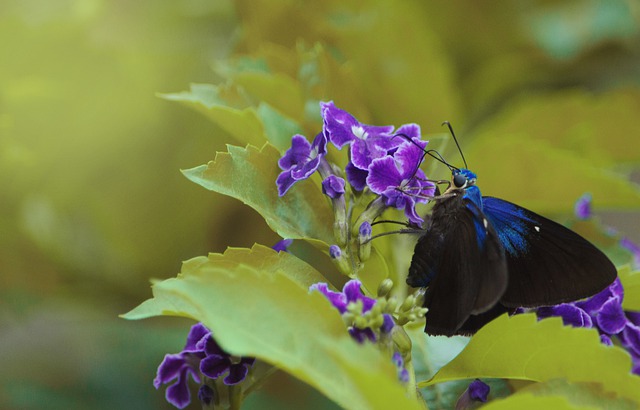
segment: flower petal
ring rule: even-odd
[[[602,331],[610,335],[616,334],[622,331],[625,327],[627,320],[621,305],[621,301],[616,297],[611,297],[602,307],[602,308],[596,317],[597,324]]]
[[[326,195],[333,199],[337,198],[345,193],[345,180],[341,178],[334,175],[330,175],[322,181],[322,192]]]
[[[166,354],[163,360],[157,370],[157,374],[153,382],[154,387],[157,389],[163,384],[167,383],[179,376],[180,373],[187,365],[182,354]]]
[[[229,369],[231,362],[228,356],[216,355],[215,354],[205,357],[200,363],[200,371],[206,376],[213,379],[217,378]]]
[[[327,299],[339,310],[341,314],[346,312],[347,301],[345,295],[340,292],[336,292],[329,290],[327,283],[318,283],[310,286],[310,291],[316,290],[324,294]]]
[[[248,373],[249,366],[242,364],[235,364],[230,366],[229,376],[228,374],[223,380],[225,385],[234,385],[239,383],[243,381],[246,377]]]
[[[184,368],[180,374],[178,378],[177,382],[167,388],[165,395],[167,401],[172,404],[176,407],[182,409],[189,404],[191,399],[188,384],[187,372],[188,368]]]
[[[311,145],[304,136],[297,134],[292,137],[292,146],[287,150],[282,158],[278,162],[279,167],[283,170],[287,171],[297,166],[302,163],[306,163],[309,159],[311,149]]]
[[[576,327],[585,327],[590,328],[593,324],[590,316],[582,309],[572,304],[565,303],[559,305],[547,307],[542,307],[537,310],[537,316],[541,319],[553,316],[561,316],[564,324]]]
[[[279,174],[276,181],[279,196],[283,196],[293,185],[297,181],[292,178],[290,169]]]
[[[468,388],[470,397],[473,400],[482,402],[486,402],[490,391],[490,386],[478,379],[476,379],[472,382],[471,382]]]
[[[428,142],[420,140],[416,138],[411,141],[413,142],[406,141],[400,146],[394,156],[395,160],[399,165],[399,169],[403,179],[407,179],[415,175],[424,157],[424,149]]]
[[[349,183],[356,191],[361,191],[367,186],[366,181],[367,177],[370,173],[366,170],[362,170],[358,168],[350,161],[345,168],[345,172]]]
[[[197,352],[202,350],[197,347],[198,342],[210,334],[210,330],[201,323],[198,323],[192,326],[187,337],[186,345],[183,351],[188,352]]]
[[[402,176],[396,165],[394,158],[390,156],[385,157],[373,160],[369,168],[369,174],[366,179],[367,186],[376,194],[381,194],[390,189],[394,189],[400,186],[403,180]]]

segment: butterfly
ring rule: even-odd
[[[502,199],[482,195],[476,184],[477,176],[471,170],[449,166],[453,171],[450,186],[443,194],[435,197],[431,214],[426,223],[425,232],[417,241],[406,281],[409,286],[426,288],[424,305],[427,309],[425,332],[431,335],[473,334],[491,320],[506,312],[514,313],[516,309],[554,305],[586,298],[598,293],[613,282],[617,275],[616,268],[603,252],[575,232],[534,212]]]

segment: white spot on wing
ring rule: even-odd
[[[537,231],[535,232],[540,232],[540,227],[538,226],[534,226],[534,229]]]

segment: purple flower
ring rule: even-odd
[[[321,292],[339,311],[342,315],[347,312],[347,306],[351,303],[356,303],[361,300],[363,307],[362,312],[365,313],[370,310],[375,305],[376,300],[363,295],[360,290],[361,284],[359,280],[349,280],[344,286],[342,292],[336,292],[329,290],[327,283],[319,283],[311,285],[310,289],[311,291],[315,290]]]
[[[349,311],[349,305],[358,303],[362,303],[362,309],[361,314],[365,315],[370,311],[376,303],[375,299],[366,296],[360,291],[361,282],[357,280],[350,280],[344,286],[342,292],[337,292],[331,291],[326,283],[318,283],[311,286],[310,291],[318,291],[322,293],[343,316],[352,314]],[[358,342],[362,343],[366,340],[373,342],[377,341],[376,330],[383,334],[389,334],[395,325],[395,321],[391,315],[386,313],[382,315],[376,327],[366,326],[367,327],[351,325],[348,329],[349,334]]]
[[[278,252],[288,252],[288,247],[293,243],[293,239],[282,239],[273,246],[272,249]]]
[[[427,143],[414,137],[413,142],[405,141],[397,150],[393,156],[389,155],[372,161],[366,183],[374,193],[380,194],[385,201],[385,205],[404,210],[406,216],[411,222],[419,224],[423,222],[422,218],[416,213],[415,206],[418,202],[427,202],[428,198],[433,196],[435,192],[435,185],[431,182],[427,181],[423,171],[419,167],[424,154],[423,150]]]
[[[408,370],[404,367],[404,360],[402,356],[399,352],[394,352],[392,357],[392,361],[396,367],[398,372],[398,378],[401,382],[406,383],[409,381],[409,374]]]
[[[202,324],[198,323],[192,327],[188,335],[185,347],[181,353],[175,354],[167,354],[158,368],[156,377],[153,382],[155,388],[157,389],[163,384],[171,383],[175,378],[177,381],[167,388],[165,395],[167,401],[176,407],[181,409],[187,406],[191,401],[188,385],[189,374],[195,382],[200,383],[199,364],[201,359],[205,357],[204,351],[197,347],[198,343],[211,333]]]
[[[333,199],[337,198],[345,193],[345,181],[341,178],[334,175],[330,175],[322,181],[322,192],[326,195]]]
[[[468,387],[465,391],[460,397],[456,405],[456,410],[462,410],[476,407],[475,406],[475,402],[480,402],[484,403],[487,401],[490,390],[490,386],[483,382],[479,379],[475,379],[474,381],[470,383]]]
[[[200,363],[200,369],[202,374],[212,379],[216,379],[222,375],[228,372],[228,375],[223,379],[224,385],[236,385],[245,379],[251,366],[255,363],[255,358],[243,358],[235,359],[221,349],[213,337],[208,337],[204,344],[204,349],[206,356]]]
[[[612,338],[617,337],[620,341],[622,346],[631,354],[633,361],[633,372],[640,375],[640,312],[623,311],[622,304],[624,290],[618,277],[612,284],[597,294],[585,300],[572,303],[566,303],[555,306],[538,308],[537,314],[540,319],[552,316],[561,316],[564,324],[576,327],[594,327],[599,331],[601,342],[606,345],[613,345]]]
[[[278,189],[279,195],[283,196],[295,182],[305,179],[312,175],[319,167],[321,159],[326,153],[326,147],[327,141],[324,135],[321,133],[317,135],[311,145],[304,136],[297,134],[292,137],[292,146],[278,162],[279,167],[284,171],[278,175],[276,182]]]
[[[188,384],[189,374],[196,383],[201,383],[200,372],[209,378],[216,379],[228,370],[229,374],[224,380],[225,384],[236,384],[243,380],[246,376],[248,369],[256,359],[250,358],[242,358],[237,361],[232,361],[231,356],[220,349],[209,330],[202,323],[197,323],[190,329],[184,349],[179,354],[167,354],[158,368],[156,377],[153,382],[155,389],[176,379],[175,383],[168,387],[165,394],[167,401],[176,407],[181,409],[187,406],[191,400]],[[198,394],[201,400],[206,399],[211,400],[214,392],[203,391],[202,387]]]
[[[207,385],[201,385],[201,386],[198,391],[198,397],[201,403],[202,403],[207,406],[209,406],[215,397],[215,394],[212,388]]]
[[[574,212],[577,218],[582,220],[590,218],[592,214],[591,204],[592,200],[591,194],[585,193],[577,200],[575,205]]]
[[[392,139],[393,126],[373,126],[360,123],[352,115],[345,111],[336,107],[332,101],[320,103],[323,120],[323,132],[327,140],[331,142],[340,150],[346,144],[351,144],[351,162],[358,168],[362,170],[366,170],[373,159],[385,156],[389,150],[399,145],[399,141]]]

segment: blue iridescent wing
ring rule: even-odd
[[[494,228],[505,251],[509,275],[507,289],[499,302],[506,307],[535,307],[573,301],[591,296],[599,292],[612,283],[617,274],[615,266],[599,249],[576,233],[561,225],[515,204],[493,197],[483,197],[483,213]]]

